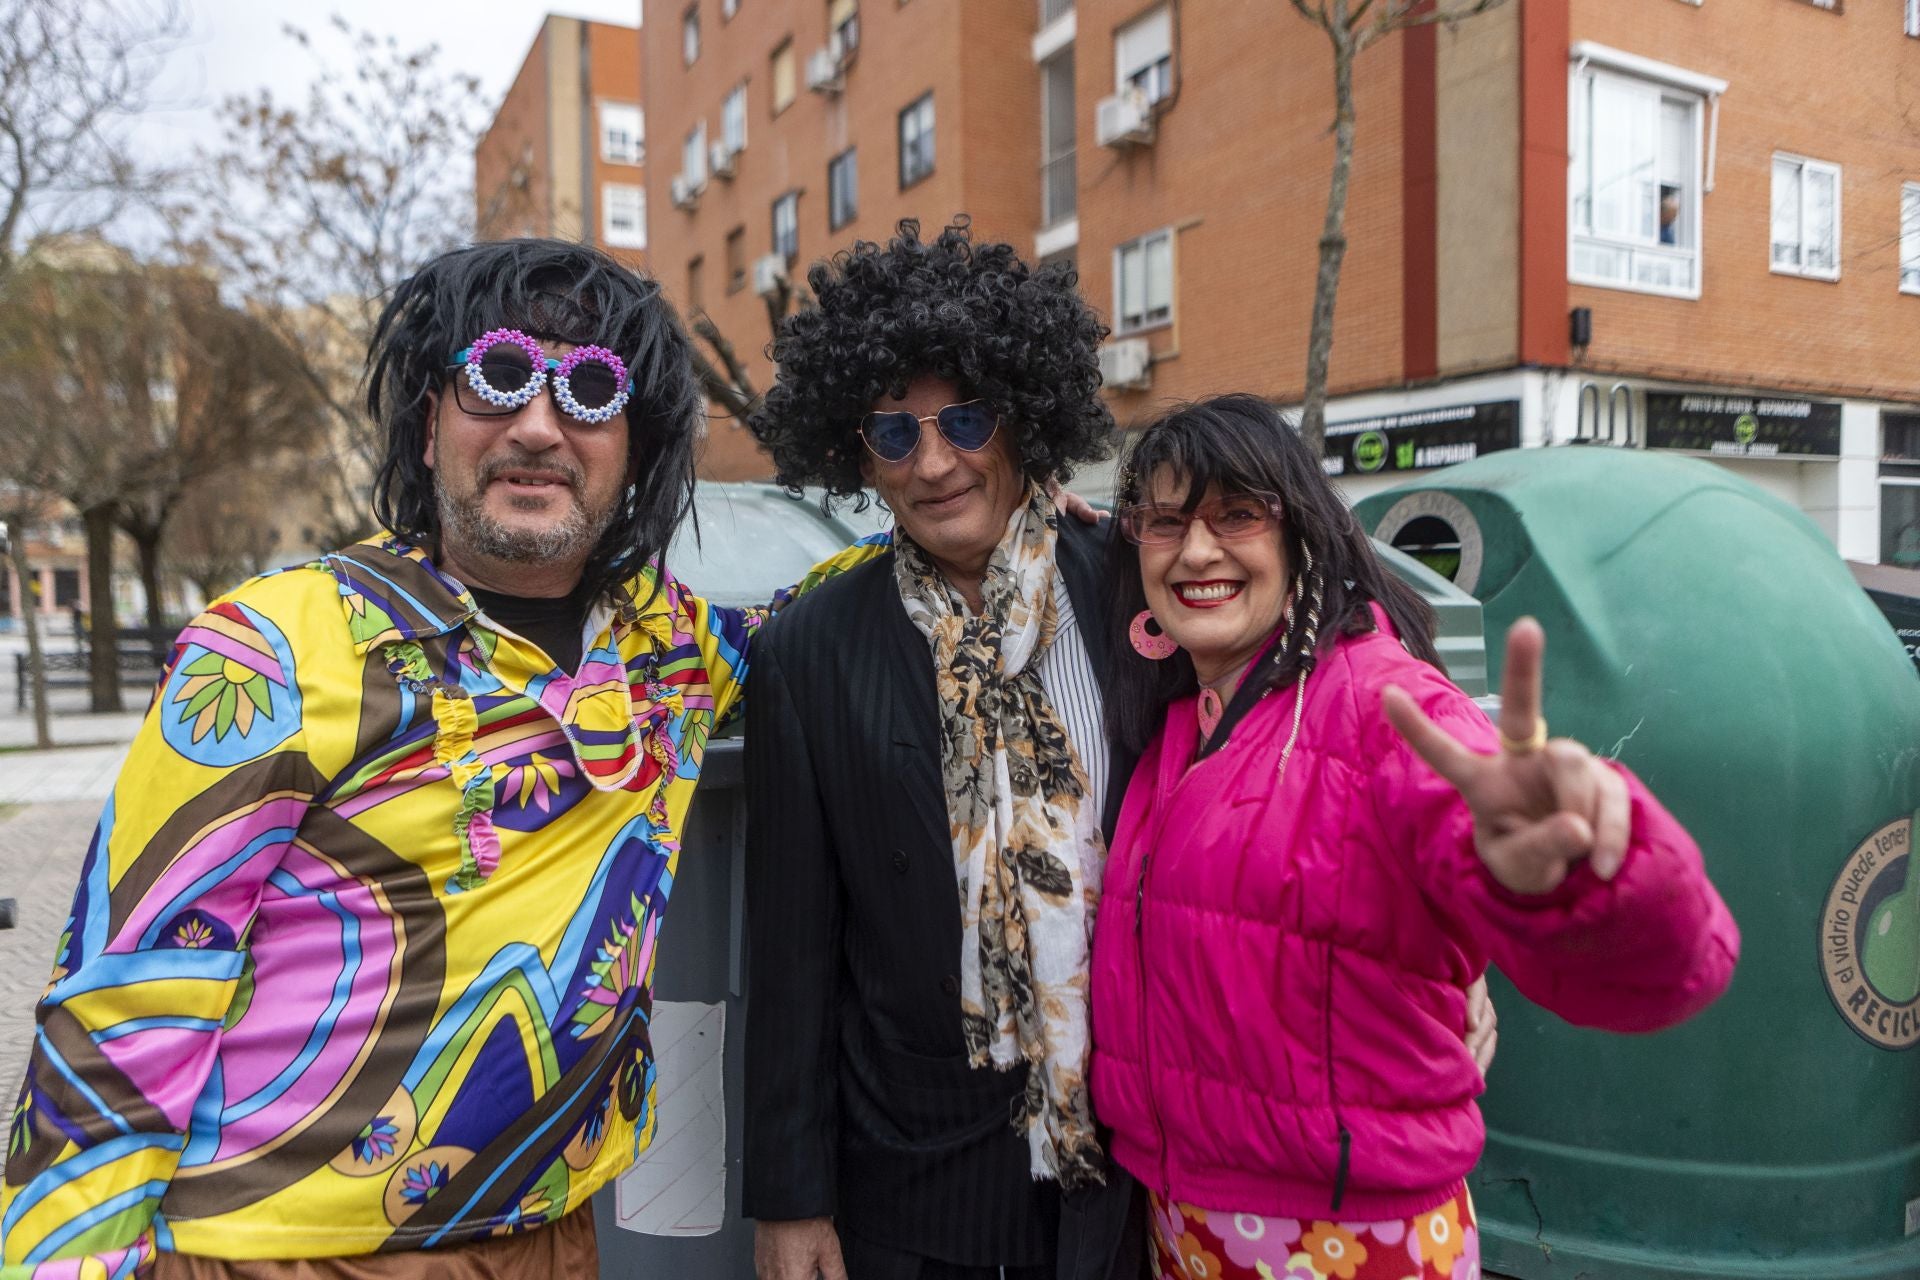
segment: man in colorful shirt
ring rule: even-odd
[[[376,1254],[301,1275],[593,1275],[596,1250],[587,1200],[647,1145],[654,1129],[649,981],[685,817],[709,732],[736,707],[759,612],[711,608],[657,566],[693,495],[693,449],[703,415],[686,339],[654,285],[581,246],[524,240],[469,248],[436,259],[398,289],[379,322],[370,357],[369,407],[389,441],[373,499],[386,535],[241,586],[184,631],[89,850],[10,1131],[0,1202],[0,1277],[183,1277],[286,1275],[282,1261]]]

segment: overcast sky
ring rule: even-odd
[[[212,144],[219,136],[212,109],[229,96],[268,86],[280,101],[302,103],[314,72],[315,57],[282,34],[283,25],[292,21],[319,36],[335,13],[356,27],[394,36],[405,50],[437,41],[446,56],[446,64],[477,75],[490,108],[497,105],[524,58],[548,9],[518,0],[334,0],[318,4],[273,0],[186,0],[193,34],[167,57],[153,94],[154,107],[136,135],[163,163],[184,158],[196,143]],[[638,25],[641,0],[562,0],[553,11],[587,18]],[[338,55],[338,42],[316,40],[316,49]]]

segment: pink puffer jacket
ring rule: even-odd
[[[1308,680],[1301,734],[1278,788],[1274,777],[1293,717],[1293,689],[1275,690],[1234,730],[1228,745],[1188,773],[1197,728],[1194,700],[1179,702],[1137,767],[1109,857],[1093,952],[1093,1099],[1119,1162],[1154,1190],[1204,1208],[1276,1216],[1382,1220],[1417,1214],[1454,1196],[1482,1150],[1481,1079],[1463,1044],[1466,988],[1491,959],[1530,998],[1578,1025],[1622,1031],[1655,1031],[1701,1010],[1727,986],[1738,954],[1738,932],[1686,832],[1632,775],[1633,843],[1619,875],[1605,884],[1582,866],[1554,893],[1527,899],[1500,888],[1476,856],[1466,804],[1411,751],[1383,717],[1380,691],[1396,683],[1457,738],[1480,752],[1497,749],[1495,729],[1463,693],[1400,646],[1376,608],[1382,631],[1341,640]]]

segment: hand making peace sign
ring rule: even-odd
[[[1573,739],[1548,740],[1540,709],[1545,634],[1535,619],[1522,618],[1508,631],[1500,721],[1501,752],[1485,756],[1465,746],[1428,717],[1405,691],[1390,685],[1382,698],[1388,719],[1421,758],[1462,795],[1474,815],[1476,851],[1496,881],[1514,893],[1541,894],[1556,888],[1583,858],[1602,881],[1611,880],[1626,858],[1632,811],[1627,786],[1618,773]]]

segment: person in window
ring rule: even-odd
[[[875,488],[896,519],[895,549],[825,585],[759,637],[746,747],[749,971],[743,1207],[755,1220],[759,1280],[1093,1280],[1137,1276],[1146,1259],[1131,1178],[1109,1161],[1087,1088],[1089,947],[1106,844],[1133,759],[1102,732],[1103,690],[1113,671],[1100,578],[1108,531],[1058,517],[1051,486],[1106,451],[1114,424],[1099,394],[1099,325],[1065,268],[1029,268],[1009,244],[976,242],[962,223],[926,241],[910,220],[886,246],[863,242],[808,275],[817,306],[787,318],[773,343],[778,378],[750,425],[789,485],[817,484],[848,498]]]
[[[1681,201],[1679,189],[1664,185],[1660,190],[1658,236],[1660,244],[1673,245],[1678,244]]]
[[[1265,400],[1230,395],[1177,409],[1145,429],[1127,460],[1109,587],[1116,602],[1106,703],[1116,749],[1140,754],[1111,845],[1093,951],[1093,1097],[1117,1162],[1148,1187],[1156,1275],[1198,1280],[1334,1274],[1345,1280],[1459,1280],[1478,1276],[1477,1235],[1464,1180],[1482,1148],[1481,1077],[1460,1041],[1467,1015],[1462,990],[1492,959],[1523,993],[1578,1025],[1650,1032],[1691,1016],[1728,985],[1739,937],[1690,837],[1628,771],[1548,732],[1539,712],[1544,634],[1528,619],[1509,633],[1499,729],[1445,676],[1433,645],[1431,610],[1386,570],[1314,455]]]

